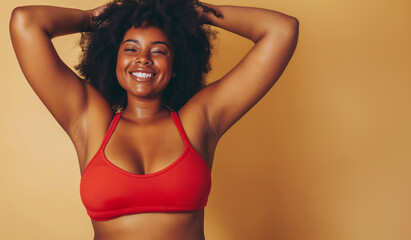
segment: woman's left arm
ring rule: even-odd
[[[238,120],[249,110],[267,93],[280,77],[291,58],[297,45],[299,23],[297,19],[275,11],[263,9],[247,7],[227,6],[219,6],[203,3],[203,5],[214,9],[224,17],[218,18],[211,12],[204,12],[197,8],[200,14],[201,20],[206,23],[219,27],[242,36],[249,39],[255,43],[253,47],[239,63],[223,77],[209,85],[192,98],[194,104],[200,104],[204,110],[210,130],[219,138]]]

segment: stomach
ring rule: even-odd
[[[95,235],[93,240],[168,240],[172,239],[185,240],[204,240],[204,209],[192,212],[176,213],[142,213],[126,215],[106,221],[96,221],[92,220]]]

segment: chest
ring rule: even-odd
[[[109,129],[101,147],[83,172],[80,188],[82,200],[91,218],[95,220],[109,220],[124,215],[145,212],[181,212],[200,210],[206,205],[211,186],[211,177],[210,170],[206,163],[191,145],[178,119],[175,128],[166,121],[157,124],[144,125],[112,124]],[[113,122],[118,123],[118,114]]]
[[[174,124],[170,120],[148,125],[135,125],[120,122],[106,144],[104,151],[106,158],[113,164],[127,172],[140,175],[153,173],[164,169],[178,159],[183,153],[190,143],[185,139]]]

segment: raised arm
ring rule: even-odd
[[[207,13],[201,12],[201,17],[204,22],[227,30],[247,38],[254,42],[255,44],[242,60],[229,72],[223,77],[217,81],[209,85],[193,98],[193,103],[202,106],[208,119],[210,129],[219,137],[259,101],[270,89],[280,77],[287,65],[296,47],[298,36],[298,30],[299,24],[297,19],[275,11],[248,7],[226,6],[219,6],[207,4],[202,4],[213,8],[224,17],[219,18],[210,12]]]
[[[73,138],[80,129],[73,127],[76,124],[82,121],[85,114],[91,107],[98,109],[111,109],[106,102],[95,89],[78,77],[59,57],[52,44],[51,39],[57,36],[78,32],[85,31],[89,28],[92,14],[97,10],[82,11],[82,10],[48,6],[26,6],[14,9],[10,21],[10,30],[11,38],[15,52],[21,68],[30,85],[41,100],[66,132]]]

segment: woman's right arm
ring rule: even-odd
[[[10,22],[10,30],[11,38],[16,55],[21,68],[25,76],[32,88],[54,117],[73,140],[79,137],[80,132],[84,132],[84,123],[87,122],[89,113],[107,115],[111,115],[111,108],[105,99],[100,95],[98,91],[75,74],[59,57],[51,41],[52,38],[62,35],[85,31],[89,29],[91,22],[91,16],[96,12],[92,10],[86,11],[66,8],[47,6],[26,6],[15,8],[13,11]]]

